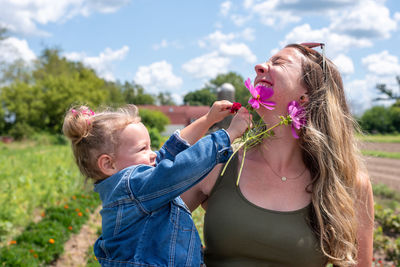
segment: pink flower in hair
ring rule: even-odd
[[[302,126],[306,125],[305,110],[297,101],[290,101],[288,105],[288,113],[290,117],[292,122],[291,121],[292,134],[294,138],[298,139],[299,137],[295,129],[299,130]]]

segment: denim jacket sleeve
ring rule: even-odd
[[[174,133],[165,143],[159,151],[156,151],[157,156],[156,160],[156,164],[157,164],[162,160],[166,158],[169,159],[173,160],[177,154],[191,146],[190,145],[190,144],[180,136],[180,131],[178,130],[174,132]]]
[[[130,189],[133,196],[139,203],[144,212],[150,212],[155,210],[166,204],[197,183],[209,173],[214,168],[216,164],[226,162],[232,153],[229,137],[225,130],[220,130],[202,138],[198,142],[179,153],[173,158],[174,152],[170,151],[167,143],[165,150],[167,154],[155,167],[146,165],[139,165],[133,169],[128,180]]]

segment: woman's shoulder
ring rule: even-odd
[[[360,171],[356,177],[354,178],[356,179],[354,184],[355,186],[355,193],[358,195],[366,193],[371,191],[372,193],[372,187],[371,180],[367,172],[365,171]]]

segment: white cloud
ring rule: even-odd
[[[354,73],[354,67],[353,62],[351,58],[343,54],[340,54],[332,60],[338,68],[341,74],[344,75],[349,75]]]
[[[166,48],[171,47],[178,49],[184,48],[183,47],[183,45],[177,41],[169,41],[165,39],[162,39],[160,43],[156,44],[155,44],[152,46],[153,50],[158,50]]]
[[[231,21],[237,26],[239,26],[239,27],[244,25],[245,23],[251,19],[251,16],[245,16],[238,14],[232,14],[230,17]]]
[[[394,15],[394,19],[398,22],[400,21],[400,12],[396,12]]]
[[[232,41],[238,36],[233,33],[225,34],[218,30],[210,34],[206,37],[199,41],[199,46],[202,47],[207,47],[211,46],[218,47],[220,44]]]
[[[239,34],[244,40],[249,41],[254,41],[255,39],[255,30],[252,28],[247,28],[245,29]]]
[[[244,43],[240,42],[235,42],[235,40],[240,39],[254,39],[254,30],[251,28],[245,28],[242,32],[236,33],[231,33],[225,34],[218,30],[210,34],[206,37],[200,40],[198,43],[200,47],[205,48],[214,49],[214,52],[218,53],[220,57],[240,57],[250,63],[254,63],[256,60],[256,56],[252,52],[250,48]]]
[[[30,49],[28,44],[26,40],[23,40],[12,37],[10,37],[1,41],[0,42],[0,62],[12,63],[13,62],[17,60],[22,60],[28,63],[31,63],[36,57],[35,53]]]
[[[289,43],[316,42],[322,42],[326,44],[325,48],[327,53],[328,57],[332,57],[341,53],[346,53],[350,48],[355,47],[368,47],[372,46],[372,42],[369,40],[361,38],[356,38],[348,35],[332,32],[330,28],[324,28],[317,30],[313,30],[309,24],[305,24],[296,27],[290,32],[286,35],[284,41],[280,42],[280,44],[282,47]]]
[[[226,1],[222,3],[220,7],[220,12],[223,16],[227,16],[229,13],[232,6],[232,2],[230,1]]]
[[[363,114],[365,110],[370,108],[375,105],[389,105],[393,104],[393,101],[376,101],[375,99],[379,96],[379,92],[376,88],[376,84],[386,84],[388,89],[395,89],[399,87],[394,76],[381,76],[375,75],[370,73],[366,75],[364,80],[354,80],[348,83],[345,82],[344,86],[346,95],[348,101],[351,106],[351,110],[353,114],[359,115]]]
[[[399,75],[400,71],[400,65],[396,56],[389,54],[389,52],[385,50],[380,53],[376,54],[372,54],[368,56],[363,58],[362,61],[363,64],[367,69],[370,73],[380,76],[393,76]]]
[[[219,74],[228,72],[228,66],[230,63],[230,59],[226,57],[220,56],[218,52],[211,52],[213,53],[206,54],[202,56],[195,58],[187,62],[182,65],[183,70],[190,74],[196,78],[213,78]]]
[[[239,43],[227,44],[224,43],[220,45],[219,50],[222,55],[231,56],[235,56],[244,58],[248,63],[255,63],[257,60],[256,56],[253,54],[247,45],[243,43]]]
[[[118,50],[114,50],[107,48],[96,57],[90,57],[83,53],[79,53],[75,52],[65,53],[64,55],[67,59],[75,61],[81,61],[85,65],[89,67],[94,69],[100,77],[104,78],[105,80],[114,81],[115,79],[113,72],[113,66],[114,68],[113,62],[123,60],[129,52],[129,46],[124,46]]]
[[[283,10],[279,10],[279,0],[268,0],[266,1],[255,1],[258,3],[254,3],[254,1],[245,1],[244,4],[245,8],[249,10],[251,14],[256,14],[259,18],[261,23],[268,26],[283,26],[290,23],[295,23],[300,21],[301,17],[294,15],[298,13]]]
[[[335,14],[335,17],[330,27],[332,31],[348,35],[355,37],[372,39],[370,38],[389,38],[391,32],[396,30],[397,26],[397,23],[395,19],[390,18],[390,14],[389,9],[385,7],[382,3],[370,0],[363,0],[356,8],[342,11],[342,12]]]
[[[351,112],[356,115],[360,115],[364,113],[364,111],[372,106],[372,101],[376,96],[374,90],[368,82],[367,80],[355,80],[348,83],[348,84],[344,83],[345,92],[347,100],[350,106]]]
[[[63,22],[75,16],[80,15],[87,16],[94,12],[107,13],[114,12],[131,1],[132,0],[56,0],[26,0],[22,1],[6,0],[0,0],[0,25],[7,28],[9,31],[26,34],[31,34],[47,36],[48,33],[37,28],[38,23],[44,25],[50,23]]]
[[[140,66],[134,77],[134,81],[139,84],[143,86],[148,92],[155,93],[166,91],[168,91],[172,89],[177,90],[181,87],[183,81],[180,77],[176,76],[173,72],[172,65],[165,61],[162,61],[153,63],[148,66]]]
[[[168,45],[168,41],[164,39],[161,41],[161,43],[153,45],[153,49],[156,50],[158,50],[162,48],[166,48]]]

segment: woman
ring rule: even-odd
[[[307,121],[306,126],[297,131],[299,139],[293,138],[290,127],[280,126],[274,129],[275,137],[264,140],[262,144],[247,151],[239,185],[235,186],[239,163],[243,160],[241,152],[229,165],[224,175],[220,176],[221,166],[217,166],[207,178],[182,196],[192,211],[201,204],[206,210],[204,230],[205,244],[205,262],[208,267],[219,266],[325,266],[328,262],[338,266],[371,266],[373,234],[373,197],[370,181],[361,161],[354,134],[354,122],[347,106],[341,77],[335,65],[307,44],[302,45],[292,44],[272,56],[270,60],[255,67],[256,75],[254,86],[261,85],[273,88],[274,94],[269,100],[276,102],[276,108],[272,111],[260,107],[257,111],[267,125],[274,125],[279,119],[279,115],[287,115],[287,104],[294,100],[304,107]]]

